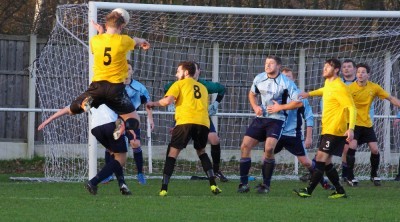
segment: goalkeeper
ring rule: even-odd
[[[107,163],[104,166],[97,175],[85,184],[85,188],[92,194],[96,196],[99,183],[113,173],[116,175],[120,191],[124,195],[132,195],[126,184],[124,178],[123,168],[125,165],[127,157],[127,147],[124,136],[119,138],[116,140],[111,136],[114,129],[114,123],[118,118],[117,114],[110,109],[110,108],[103,104],[96,109],[92,107],[91,111],[92,115],[91,116],[92,126],[91,132],[96,138],[107,150],[107,151],[112,153],[114,157]],[[47,125],[54,120],[67,114],[72,115],[71,108],[67,106],[51,116],[38,126],[38,130],[42,130]]]
[[[94,64],[93,68],[94,72],[92,82],[87,90],[79,96],[71,103],[70,108],[72,114],[79,114],[88,111],[90,107],[98,108],[101,104],[105,104],[122,118],[125,122],[121,121],[117,121],[113,135],[116,140],[124,133],[125,127],[135,137],[133,130],[137,129],[139,125],[139,118],[134,107],[125,91],[124,81],[128,74],[128,66],[126,60],[126,56],[129,51],[134,49],[135,46],[139,46],[146,50],[150,48],[150,44],[145,39],[137,38],[132,38],[126,35],[122,35],[121,32],[127,22],[119,11],[114,10],[106,16],[106,32],[95,36],[90,39],[90,49],[94,57]],[[95,24],[96,29],[99,30],[99,25]]]
[[[226,176],[222,172],[220,169],[221,150],[220,143],[220,139],[216,131],[216,129],[210,117],[210,131],[208,135],[208,140],[211,146],[211,155],[213,163],[213,168],[215,176],[219,178],[221,182],[227,182],[228,180]],[[199,77],[201,71],[198,63],[194,62],[196,68],[196,72],[194,78],[195,79],[206,87],[209,94],[213,94],[217,93],[218,94],[215,101],[210,104],[208,111],[209,116],[213,116],[217,113],[218,107],[224,96],[225,92],[225,87],[221,84],[217,82],[208,81],[200,78]],[[168,105],[168,111],[173,112],[176,110],[174,104]],[[164,92],[167,92],[168,90],[174,82],[169,82],[171,83],[166,84],[164,88]]]

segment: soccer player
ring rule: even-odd
[[[131,195],[131,192],[127,186],[124,179],[123,168],[125,165],[127,157],[127,147],[124,135],[116,140],[113,139],[112,133],[115,127],[115,122],[118,118],[117,114],[105,105],[103,104],[97,108],[91,108],[91,116],[92,126],[91,132],[96,138],[108,151],[112,153],[114,157],[107,163],[103,167],[98,174],[85,184],[85,188],[92,194],[96,196],[98,187],[96,186],[113,172],[116,176],[120,190],[123,195]],[[56,119],[67,114],[72,115],[69,105],[51,116],[38,126],[38,130],[42,130],[47,124]]]
[[[122,35],[121,32],[126,23],[123,16],[117,11],[113,11],[106,16],[106,32],[95,36],[90,39],[90,49],[94,56],[94,74],[89,89],[76,98],[70,105],[70,110],[72,114],[79,114],[83,112],[88,111],[90,107],[98,108],[101,104],[105,104],[122,118],[125,122],[117,120],[113,138],[117,139],[122,135],[125,128],[135,137],[133,130],[137,129],[139,125],[139,118],[132,103],[130,101],[125,91],[125,86],[123,83],[128,74],[128,66],[126,60],[126,56],[129,51],[134,49],[135,46],[139,46],[146,50],[150,48],[150,44],[144,39],[134,37],[133,39],[126,35]]]
[[[297,109],[289,110],[287,112],[287,119],[283,128],[282,134],[274,150],[274,154],[279,153],[285,147],[289,152],[297,157],[299,161],[303,166],[309,170],[311,175],[313,171],[313,165],[312,161],[308,158],[306,148],[310,148],[312,144],[312,133],[314,122],[314,118],[312,110],[307,99],[302,99],[303,106]],[[290,68],[284,67],[280,72],[294,82],[295,78],[293,71]],[[320,183],[324,189],[334,189],[323,177],[320,182]],[[306,126],[306,137],[303,143],[302,125],[303,123],[302,119],[304,119]]]
[[[325,61],[323,72],[323,76],[326,80],[323,88],[312,91],[308,93],[304,92],[299,94],[302,98],[306,98],[309,96],[323,96],[322,130],[320,143],[316,158],[316,165],[312,175],[311,180],[307,188],[293,191],[300,197],[311,197],[313,191],[325,173],[336,189],[337,190],[328,197],[331,198],[340,198],[347,197],[344,188],[340,183],[338,173],[332,163],[332,155],[341,155],[346,140],[351,141],[354,135],[354,128],[356,117],[356,109],[348,88],[340,79],[338,75],[341,65],[340,61],[336,59],[329,59]]]
[[[348,176],[348,182],[354,181],[354,173],[355,155],[357,146],[363,143],[367,143],[371,153],[370,159],[371,165],[370,179],[376,187],[381,185],[381,180],[378,176],[377,172],[379,167],[380,160],[380,156],[376,137],[371,119],[368,113],[373,100],[377,97],[388,100],[395,106],[400,107],[400,102],[397,98],[392,96],[379,85],[368,80],[371,72],[370,68],[367,64],[361,63],[357,65],[357,80],[349,85],[350,91],[357,109],[357,115],[354,133],[354,139],[350,142],[347,154]]]
[[[395,120],[394,121],[394,126],[397,127],[400,125],[399,122],[400,124],[400,111],[399,111]],[[395,178],[394,180],[396,181],[400,181],[400,157],[399,157],[398,172],[398,173]]]
[[[133,70],[131,64],[128,63],[128,76],[124,83],[126,86],[125,91],[126,89],[127,94],[137,111],[141,105],[147,103],[150,99],[149,93],[145,86],[136,80],[132,78]],[[143,185],[147,183],[143,171],[143,151],[142,153],[140,138],[141,132],[140,128],[134,130],[136,135],[136,139],[129,142],[133,151],[133,158],[136,165],[137,171],[137,179],[139,183]],[[152,110],[145,106],[150,126],[152,131],[154,128],[154,124]],[[106,149],[105,158],[107,163],[107,159],[110,159],[110,154]],[[111,176],[106,180],[101,182],[108,182],[113,177]]]
[[[210,131],[208,135],[208,140],[211,145],[211,154],[213,165],[214,175],[219,178],[221,182],[228,182],[228,180],[225,176],[220,169],[221,153],[220,143],[220,139],[216,131],[216,130],[214,125],[210,117]],[[216,93],[218,94],[215,100],[209,107],[208,112],[209,116],[215,115],[218,109],[218,106],[221,102],[224,96],[225,92],[225,87],[221,84],[217,82],[208,81],[200,78],[199,77],[201,71],[198,63],[194,62],[196,66],[196,72],[194,78],[195,79],[202,84],[207,88],[208,94],[212,94]],[[166,93],[174,82],[171,82],[164,86],[164,90]],[[169,111],[173,111],[173,109],[169,108]],[[173,104],[169,105],[173,107]]]
[[[295,83],[280,73],[281,63],[281,58],[271,55],[265,59],[265,71],[257,75],[254,79],[248,95],[250,103],[257,117],[253,121],[247,129],[241,145],[240,174],[240,183],[237,192],[244,193],[251,191],[248,182],[248,176],[251,165],[251,150],[260,142],[265,141],[262,170],[263,174],[263,183],[258,188],[257,192],[261,194],[269,193],[270,184],[275,164],[274,150],[282,131],[283,125],[286,119],[286,110],[296,109],[302,106],[302,102],[298,98],[298,90]],[[261,95],[261,105],[258,105],[257,99],[257,95]],[[286,103],[288,96],[291,101]]]
[[[356,64],[353,60],[349,59],[347,59],[343,61],[341,69],[342,75],[342,80],[346,85],[350,85],[351,84],[357,80],[356,72],[357,72]],[[347,182],[348,185],[353,186],[357,185],[358,181],[354,179],[353,181],[348,181],[347,179],[348,175],[347,170],[347,153],[349,146],[349,145],[346,141],[346,143],[343,150],[342,157],[342,174],[341,176],[343,181]],[[370,117],[372,122],[373,122],[374,114],[374,103],[372,103],[369,112]]]
[[[208,92],[204,85],[198,82],[194,79],[196,68],[194,62],[184,61],[178,64],[176,76],[178,80],[170,88],[163,98],[156,102],[149,102],[145,105],[149,108],[157,106],[167,106],[171,104],[175,101],[176,108],[175,117],[176,125],[172,131],[171,141],[168,146],[170,147],[164,166],[162,184],[161,190],[159,196],[166,196],[168,191],[168,185],[174,169],[176,160],[181,150],[185,148],[192,138],[194,147],[209,180],[211,191],[214,194],[218,194],[221,192],[216,183],[211,161],[205,151],[209,132],[209,127],[210,123],[208,115]]]

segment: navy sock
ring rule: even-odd
[[[133,155],[134,159],[137,169],[138,173],[143,173],[143,153],[141,147],[139,147],[134,149],[133,150]]]
[[[342,162],[342,178],[347,178],[348,176],[348,167],[346,162]]]
[[[111,175],[118,166],[120,167],[120,163],[114,159],[113,158],[110,162],[105,165],[95,177],[90,180],[91,183],[95,186],[99,183],[106,178]]]
[[[273,173],[275,165],[275,159],[265,159],[263,163],[263,170],[264,168],[263,175],[263,183],[268,187],[270,187],[271,180]]]
[[[349,148],[347,154],[346,158],[347,166],[347,174],[349,179],[351,180],[355,178],[354,173],[355,158],[355,154],[356,150],[352,149]]]
[[[213,163],[213,168],[214,172],[218,172],[219,170],[221,154],[221,151],[220,144],[216,144],[218,145],[211,145],[211,155]]]
[[[249,171],[251,167],[251,158],[241,158],[240,161],[240,180],[241,184],[248,184],[248,177]]]
[[[110,152],[106,151],[105,152],[105,164],[109,163],[112,158]]]

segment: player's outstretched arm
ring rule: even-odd
[[[153,107],[166,106],[170,105],[171,104],[175,101],[175,97],[171,95],[169,96],[167,96],[163,98],[158,101],[154,102],[149,102],[146,104],[146,108],[152,109]]]
[[[398,107],[400,107],[400,100],[397,98],[393,96],[390,96],[386,99],[388,100],[394,105]]]
[[[153,129],[154,131],[154,123],[152,109],[148,108],[145,104],[146,113],[147,111],[147,117],[152,131]]]
[[[61,109],[47,119],[42,123],[39,125],[38,130],[42,130],[45,126],[54,120],[62,116],[67,114],[72,115],[72,113],[69,106],[66,107],[62,109]]]
[[[145,50],[149,49],[150,48],[150,44],[151,43],[147,42],[148,41],[142,38],[134,37],[132,38],[135,40],[136,44],[135,46],[138,46],[144,49]]]

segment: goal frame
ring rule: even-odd
[[[89,9],[88,13],[89,39],[98,33],[90,20],[97,22],[97,9],[108,9],[123,8],[127,10],[140,11],[169,12],[182,12],[216,14],[230,14],[253,15],[303,16],[306,17],[358,17],[381,18],[400,18],[400,11],[376,11],[354,10],[320,10],[298,9],[284,9],[262,8],[245,8],[223,7],[195,6],[164,5],[158,4],[118,3],[89,1],[88,5]],[[97,170],[97,141],[89,131],[88,141],[89,163],[89,178],[95,177]],[[385,118],[384,124],[385,138],[383,147],[384,155],[390,155],[390,138],[391,132],[390,123],[390,119],[395,117],[391,116],[389,103],[385,103],[384,108],[384,115],[375,117]],[[305,72],[306,68],[305,59],[305,51],[300,49],[299,57],[298,74],[299,86],[300,90],[304,90],[305,84]],[[390,82],[390,77],[392,70],[392,65],[390,59],[390,53],[386,53],[385,58],[384,84],[382,87],[386,90],[390,91],[391,87]],[[152,173],[152,159],[151,134],[149,129],[147,137],[149,138],[148,147],[149,173]],[[218,81],[218,59],[213,58],[213,81]],[[93,75],[93,56],[89,51],[89,82]],[[218,43],[213,43],[213,54],[217,56],[219,51]],[[385,163],[391,161],[385,158]],[[164,112],[154,112],[157,113],[166,113]],[[219,116],[224,114],[220,113]]]

